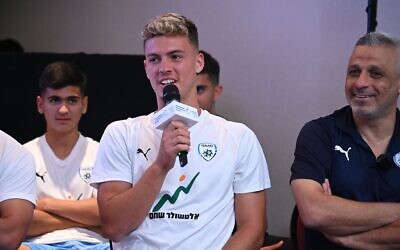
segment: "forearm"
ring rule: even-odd
[[[160,191],[162,185],[164,181],[167,171],[160,170],[157,166],[152,165],[143,175],[137,183],[132,187],[117,182],[100,184],[98,195],[98,200],[100,208],[102,227],[107,236],[115,241],[117,241],[135,229],[143,222]]]
[[[382,227],[369,231],[357,234],[341,237],[334,237],[327,235],[326,236],[333,241],[343,246],[353,249],[361,249],[365,250],[374,249],[400,249],[400,220]]]
[[[400,210],[399,204],[391,203],[367,203],[350,201],[334,196],[328,197],[329,201],[324,204],[320,204],[321,213],[320,230],[331,234],[340,236],[343,235],[348,235],[360,233],[372,230],[388,224],[400,218],[399,213],[395,212]]]
[[[303,222],[307,227],[315,229],[327,234],[338,236],[345,236],[360,233],[378,228],[400,219],[400,204],[396,203],[360,202],[344,199],[340,197],[324,193],[324,191],[320,184],[313,180],[296,180],[292,181],[292,190]]]
[[[27,237],[29,238],[41,235],[52,231],[64,229],[74,227],[84,227],[84,225],[74,221],[55,215],[36,209],[35,208],[32,222],[29,228],[27,233]]]
[[[44,211],[79,223],[86,226],[100,226],[99,210],[97,204],[96,198],[89,198],[91,199],[75,200],[48,199],[47,198],[43,205],[39,208]]]

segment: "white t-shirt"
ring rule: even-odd
[[[86,199],[96,197],[97,191],[89,183],[98,148],[99,143],[88,137],[85,137],[80,134],[77,142],[70,154],[63,160],[59,159],[53,152],[48,144],[44,135],[24,144],[24,147],[28,149],[35,158],[36,164],[36,182],[37,198],[50,197],[58,199],[73,200]],[[31,239],[29,241],[40,243],[53,243],[73,240],[89,242],[103,242],[106,240],[98,234],[84,228],[75,227],[66,229],[53,231]]]
[[[35,195],[35,163],[32,155],[15,140],[10,136],[2,131],[0,131],[0,202],[10,199],[23,199],[35,204],[36,200]]]
[[[228,121],[220,117],[212,115],[203,110],[197,124],[190,128],[191,149],[188,154],[188,165],[181,167],[178,160],[167,175],[160,192],[143,223],[120,242],[112,244],[118,249],[221,249],[230,237],[235,223],[234,208],[234,194],[259,191],[270,187],[268,168],[262,149],[254,133],[245,125]],[[108,181],[122,181],[134,184],[140,179],[144,172],[157,157],[162,131],[155,129],[151,122],[153,114],[115,122],[108,126],[101,140],[98,154],[91,181],[93,185]]]

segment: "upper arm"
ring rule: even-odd
[[[238,228],[243,225],[252,224],[253,226],[257,226],[257,228],[265,228],[266,216],[266,194],[265,189],[261,191],[248,193],[239,193],[235,194],[235,215],[236,221]]]
[[[0,249],[9,249],[6,247],[10,247],[10,249],[16,249],[24,238],[30,224],[33,215],[34,205],[30,202],[26,200],[20,199],[10,199],[4,201],[0,203]]]
[[[300,216],[305,224],[312,225],[315,218],[318,214],[316,210],[319,208],[319,202],[325,195],[322,186],[317,182],[313,180],[307,179],[296,179],[291,182],[291,187]]]
[[[132,184],[126,182],[118,181],[111,181],[107,182],[99,183],[97,195],[97,199],[100,211],[100,213],[106,209],[115,197],[131,188]]]

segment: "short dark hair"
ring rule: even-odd
[[[59,62],[54,62],[47,65],[44,69],[39,79],[39,90],[42,95],[46,90],[46,88],[59,89],[68,86],[75,86],[79,87],[83,96],[86,94],[87,82],[85,74],[78,68],[78,66],[72,63],[61,61],[57,61]]]
[[[203,50],[198,51],[204,55],[204,66],[201,72],[198,73],[201,74],[208,74],[210,80],[213,85],[218,85],[219,83],[220,67],[218,61],[207,52]]]

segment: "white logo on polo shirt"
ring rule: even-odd
[[[350,149],[351,151],[351,147],[349,147],[346,151],[344,150],[343,149],[341,146],[337,145],[335,145],[334,150],[339,151],[339,152],[344,154],[348,162],[349,160],[349,154],[348,156]]]

